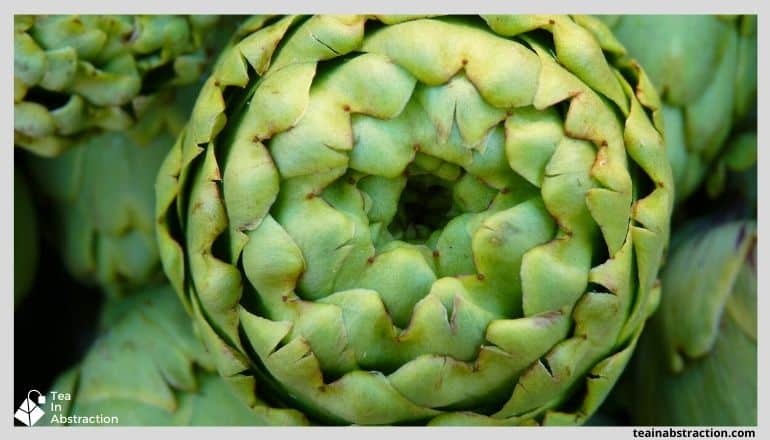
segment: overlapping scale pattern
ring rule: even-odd
[[[588,17],[540,16],[438,17],[289,16],[255,17],[245,23],[200,93],[190,121],[165,161],[157,180],[158,236],[163,264],[222,374],[245,396],[305,414],[315,423],[358,424],[579,424],[597,408],[627,362],[644,321],[657,304],[656,276],[667,241],[673,195],[672,178],[658,122],[660,103],[639,66],[619,55],[618,44],[602,24]]]
[[[14,20],[14,144],[42,156],[56,156],[70,148],[77,135],[94,131],[120,131],[132,126],[141,110],[142,101],[169,86],[194,83],[203,72],[207,64],[204,40],[211,39],[210,34],[218,18],[213,16],[135,15],[15,15]]]

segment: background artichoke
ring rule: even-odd
[[[80,48],[87,42],[103,41],[101,49],[122,58],[131,50],[140,72],[145,72],[142,93],[131,97],[131,124],[127,127],[97,127],[67,136],[68,149],[59,157],[50,158],[19,153],[20,162],[25,162],[44,203],[45,226],[64,263],[75,278],[89,285],[104,289],[112,296],[119,296],[125,291],[163,280],[154,233],[154,182],[160,163],[184,125],[202,84],[204,70],[210,70],[214,56],[225,44],[243,16],[150,16],[88,17],[83,23],[77,16],[17,17],[17,24],[29,22],[41,28],[36,32],[28,30],[31,36],[42,32],[41,40],[47,41],[53,38],[45,32],[63,32],[69,37],[62,40]],[[104,34],[115,40],[128,24],[133,24],[135,35],[120,44],[107,38]],[[117,88],[108,83],[94,84],[93,92],[105,95],[115,94]],[[144,53],[154,47],[153,53]]]
[[[756,254],[757,234],[755,221],[730,221],[708,218],[691,222],[674,235],[669,260],[662,274],[662,296],[659,310],[651,320],[650,327],[643,335],[632,374],[633,407],[630,412],[636,425],[717,425],[744,426],[757,424],[757,265]]]
[[[60,393],[69,393],[72,400],[54,402],[63,405],[62,411],[49,412],[45,419],[46,424],[84,424],[79,417],[94,417],[100,415],[103,425],[116,424],[111,417],[116,417],[119,425],[159,426],[172,425],[258,425],[264,423],[261,416],[236,397],[222,379],[210,372],[211,364],[203,348],[193,335],[191,325],[181,305],[170,287],[163,286],[136,293],[128,298],[111,304],[106,310],[104,320],[112,323],[111,328],[102,334],[80,363],[62,375],[51,388]]]
[[[164,163],[157,181],[158,237],[165,271],[194,320],[220,374],[251,404],[291,408],[266,411],[270,423],[294,422],[376,424],[572,424],[584,421],[601,403],[630,356],[645,320],[657,304],[656,276],[667,239],[673,196],[671,174],[660,132],[660,101],[638,65],[622,57],[624,50],[602,23],[589,17],[509,16],[432,18],[336,16],[253,18],[245,23],[203,87],[188,124]]]
[[[706,177],[721,173],[724,165],[718,160],[733,127],[756,128],[757,58],[757,16],[673,15],[625,15],[620,16],[602,16],[631,56],[642,64],[663,100],[662,114],[665,121],[666,143],[675,183],[677,203],[684,201],[698,188]]]
[[[204,71],[208,59],[203,42],[204,35],[211,31],[218,18],[214,16],[130,15],[69,15],[33,16],[15,15],[14,21],[14,140],[16,145],[45,156],[55,156],[68,148],[76,135],[91,130],[123,130],[134,124],[138,111],[136,99],[144,100],[168,86],[194,83]]]
[[[67,267],[73,276],[85,283],[101,287],[112,296],[119,296],[127,289],[162,280],[154,228],[154,179],[163,159],[183,125],[185,116],[180,107],[173,107],[172,95],[167,93],[150,101],[143,117],[137,125],[127,130],[95,133],[80,137],[73,147],[57,158],[29,157],[27,163],[38,189],[47,200],[47,225]]]

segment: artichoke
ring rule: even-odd
[[[370,424],[581,424],[601,403],[629,359],[646,317],[656,308],[659,290],[655,281],[667,240],[673,197],[672,177],[658,123],[661,102],[638,64],[622,56],[624,50],[600,21],[589,17],[537,16],[437,17],[290,16],[249,18],[221,56],[199,95],[190,120],[160,169],[157,182],[158,239],[163,267],[187,309],[220,374],[248,401],[277,408],[267,423]]]
[[[62,405],[62,410],[48,413],[43,421],[50,425],[111,424],[148,426],[231,425],[261,425],[263,416],[238,398],[218,375],[212,373],[209,357],[193,334],[191,325],[181,305],[170,287],[162,286],[145,290],[118,302],[104,313],[111,319],[111,327],[94,344],[80,363],[60,376],[52,386],[51,391],[64,395],[69,393],[69,400],[60,399],[51,402]]]
[[[721,223],[709,218],[692,222],[674,234],[669,261],[662,274],[662,294],[659,309],[641,339],[633,375],[633,409],[631,413],[636,423],[644,425],[757,425],[757,277],[756,254],[757,231],[755,221],[740,220]]]
[[[14,165],[14,269],[14,308],[18,307],[34,284],[39,255],[39,241],[37,219],[37,214],[27,180],[20,170]]]
[[[603,16],[630,55],[642,64],[662,97],[663,102],[662,111],[666,132],[665,136],[676,188],[677,204],[690,196],[708,176],[718,173],[725,166],[719,162],[724,145],[733,127],[755,123],[757,102],[757,17],[753,16],[635,15]]]
[[[208,63],[203,39],[217,21],[217,17],[156,15],[148,16],[71,15],[35,16],[15,15],[14,23],[14,143],[43,156],[55,156],[69,148],[77,135],[88,131],[123,130],[134,124],[137,116],[137,98],[141,101],[170,86],[196,82]]]
[[[184,115],[179,106],[174,106],[169,93],[157,96],[145,103],[144,116],[129,130],[98,132],[79,137],[72,148],[56,158],[32,156],[27,164],[34,180],[49,205],[48,221],[55,243],[70,274],[81,282],[103,288],[110,296],[120,296],[134,288],[163,280],[155,236],[153,186],[158,169],[184,123]],[[184,93],[180,90],[180,100],[184,99]]]

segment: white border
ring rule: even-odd
[[[759,13],[759,61],[758,126],[759,146],[758,209],[759,245],[758,250],[759,376],[759,425],[756,438],[762,439],[769,415],[765,398],[768,394],[767,363],[769,329],[767,308],[770,303],[764,296],[769,271],[763,270],[770,259],[765,245],[767,193],[765,189],[770,177],[763,177],[762,170],[770,170],[768,154],[762,151],[768,132],[765,122],[764,104],[768,102],[768,88],[763,85],[763,79],[770,77],[765,49],[770,21],[764,14],[765,4],[760,0],[706,1],[682,0],[661,2],[634,0],[617,1],[599,0],[570,1],[460,0],[429,1],[401,0],[327,1],[322,3],[309,0],[284,0],[271,2],[223,0],[193,2],[178,0],[155,0],[103,1],[71,0],[64,3],[60,0],[5,0],[0,5],[6,38],[0,47],[4,76],[0,89],[8,110],[1,119],[4,147],[0,149],[1,176],[0,197],[3,206],[0,229],[0,278],[6,286],[6,305],[0,308],[5,326],[0,325],[0,352],[6,353],[8,363],[0,363],[0,376],[6,377],[8,381],[0,381],[5,398],[0,408],[0,414],[5,414],[4,434],[10,437],[101,438],[107,434],[112,438],[134,438],[138,435],[161,436],[182,435],[186,438],[207,438],[213,435],[240,438],[258,439],[318,437],[339,439],[358,438],[363,435],[374,438],[412,437],[463,438],[469,434],[509,440],[522,438],[605,439],[632,439],[632,427],[526,428],[484,428],[478,433],[470,433],[474,428],[133,428],[19,428],[13,427],[13,319],[13,219],[13,129],[13,76],[13,13],[105,13],[123,14],[134,13],[215,13],[220,14],[316,12],[321,13],[427,13],[439,11],[449,13],[691,13]]]

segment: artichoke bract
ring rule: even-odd
[[[37,213],[27,179],[22,172],[14,165],[14,288],[14,308],[18,307],[34,284],[39,257],[39,237],[37,217]]]
[[[673,236],[670,258],[661,276],[662,294],[659,309],[642,337],[633,374],[634,404],[632,414],[636,423],[646,425],[757,425],[757,265],[756,255],[757,233],[755,221],[741,220],[722,223],[709,219],[699,219],[685,226]]]
[[[123,130],[133,125],[136,119],[135,98],[151,96],[166,87],[196,82],[208,63],[203,39],[218,20],[212,16],[182,16],[160,15],[145,16],[75,15],[28,16],[16,15],[14,21],[14,144],[44,156],[55,156],[69,148],[75,136],[86,131]]]
[[[574,424],[583,422],[600,404],[629,359],[644,321],[657,304],[656,276],[666,242],[673,199],[671,172],[656,117],[660,103],[639,65],[621,56],[623,50],[602,23],[589,17],[540,16],[435,17],[291,16],[249,18],[221,57],[199,95],[190,120],[162,166],[157,181],[158,238],[164,270],[186,306],[221,375],[248,399],[258,399],[317,424]]]
[[[69,395],[69,400],[60,399],[52,402],[62,406],[61,411],[48,411],[43,422],[49,425],[79,425],[88,424],[148,426],[161,426],[252,425],[264,423],[260,412],[251,409],[232,392],[226,382],[213,372],[208,355],[193,334],[191,324],[173,291],[168,285],[141,291],[111,306],[106,312],[112,318],[112,325],[94,344],[81,362],[60,376],[52,386],[50,391]]]
[[[665,121],[666,141],[675,183],[677,203],[684,200],[695,191],[710,174],[711,168],[718,159],[732,128],[756,118],[757,78],[757,16],[673,15],[624,15],[602,17],[610,26],[620,42],[628,49],[628,53],[642,64],[663,99],[662,114]]]
[[[55,158],[32,156],[27,165],[34,181],[50,207],[45,223],[49,226],[63,262],[72,276],[81,282],[102,288],[109,296],[120,296],[134,288],[163,280],[155,234],[154,207],[155,203],[154,180],[163,160],[184,124],[184,113],[174,106],[171,94],[165,93],[147,101],[143,116],[131,129],[120,131],[104,131],[81,136],[68,151]]]

